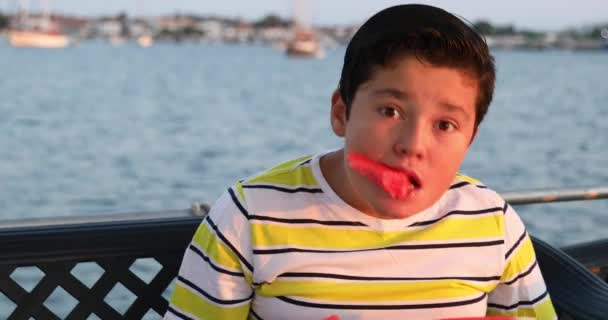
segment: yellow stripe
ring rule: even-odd
[[[503,274],[500,281],[504,282],[514,278],[515,277],[526,270],[533,262],[535,258],[534,249],[531,241],[529,237],[526,237],[517,249],[512,253],[506,266]]]
[[[495,309],[488,309],[486,315],[489,316],[498,316],[515,317],[519,316],[520,317],[526,317],[530,318],[535,319],[536,311],[532,308],[521,308],[514,311],[509,312],[497,310]]]
[[[467,176],[463,174],[458,173],[456,176],[456,180],[460,181],[464,181],[477,185],[482,185],[484,184],[480,181],[474,178]]]
[[[270,284],[262,285],[256,290],[256,294],[269,297],[280,296],[294,296],[325,301],[374,302],[388,302],[403,301],[412,302],[426,300],[436,300],[462,298],[477,294],[482,291],[489,292],[496,285],[450,280],[424,281],[400,282],[358,282],[282,281],[276,280]]]
[[[235,186],[235,188],[240,199],[241,204],[246,205],[245,197],[242,186],[242,183],[236,183]]]
[[[555,313],[554,307],[549,297],[546,297],[542,302],[533,307],[521,307],[518,309],[510,311],[504,311],[496,309],[488,309],[486,316],[498,316],[521,317],[527,317],[539,320],[553,320],[557,318],[556,311]]]
[[[252,223],[253,244],[257,249],[268,246],[297,246],[309,248],[342,249],[358,249],[390,246],[413,241],[446,241],[501,237],[503,233],[501,212],[497,211],[497,216],[485,216],[474,218],[469,217],[462,219],[452,217],[444,219],[431,228],[419,230],[399,231],[381,231],[331,228],[325,227],[308,227],[280,224]]]
[[[253,284],[253,278],[251,272],[245,268],[242,267],[240,261],[234,252],[214,235],[216,234],[210,230],[206,223],[200,225],[195,234],[192,241],[211,259],[213,263],[222,267],[228,270],[243,272],[246,280],[249,284]]]
[[[206,223],[202,223],[198,228],[193,238],[193,242],[216,264],[230,270],[240,270],[240,263],[237,256],[220,240],[216,238],[215,233],[210,230]]]
[[[275,166],[266,171],[265,173],[272,173],[282,171],[289,170],[294,166],[311,158],[313,156],[309,155],[305,156],[282,163]]]
[[[551,300],[550,297],[546,297],[542,303],[536,305],[534,308],[536,311],[537,315],[537,319],[544,320],[552,320],[557,318],[556,312]]]
[[[180,311],[193,315],[201,319],[246,319],[249,313],[250,305],[248,302],[241,305],[234,307],[219,306],[209,302],[205,299],[199,296],[186,287],[179,283],[177,283],[171,300],[171,305]]]
[[[301,185],[308,186],[318,186],[317,182],[310,166],[302,166],[294,169],[293,167],[311,157],[310,156],[301,158],[282,164],[244,182],[244,184],[264,183],[279,184],[289,186],[297,186]]]

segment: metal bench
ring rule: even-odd
[[[0,319],[51,319],[160,319],[168,307],[168,296],[172,282],[176,275],[185,249],[203,216],[192,215],[188,210],[148,214],[112,215],[84,218],[80,217],[48,220],[23,220],[5,224],[0,230]]]

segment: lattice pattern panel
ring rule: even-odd
[[[39,263],[34,266],[18,266],[4,265],[0,266],[0,319],[32,319],[41,320],[54,319],[161,319],[168,306],[168,300],[173,281],[177,273],[181,257],[174,255],[167,255],[150,258],[107,258],[91,261],[49,262]]]

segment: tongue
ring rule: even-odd
[[[399,200],[403,200],[409,196],[414,187],[407,174],[389,167],[381,163],[376,162],[360,154],[351,151],[348,155],[348,160],[351,168],[356,171],[365,176],[378,185],[394,199]]]

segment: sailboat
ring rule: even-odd
[[[151,28],[148,22],[144,20],[141,21],[143,21],[143,25],[144,31],[137,37],[136,41],[139,47],[144,48],[148,48],[152,46],[154,42],[153,33],[152,35]],[[136,1],[136,12],[142,12],[141,2],[140,1]]]
[[[10,45],[14,47],[49,48],[64,48],[70,45],[70,38],[66,35],[60,32],[57,26],[51,21],[49,11],[48,2],[45,0],[44,11],[42,17],[30,17],[27,6],[22,4],[27,4],[27,1],[20,1],[20,12],[8,32],[8,40]]]
[[[151,47],[153,44],[153,38],[151,34],[149,33],[144,33],[137,38],[137,43],[140,47],[145,48]]]
[[[313,31],[309,30],[296,30],[293,39],[287,43],[286,53],[291,56],[310,57],[320,58],[324,55],[322,50],[318,39],[316,35]]]
[[[295,1],[294,16],[294,33],[292,39],[286,43],[286,54],[289,56],[321,58],[325,55],[324,54],[317,34],[304,17],[305,3],[301,1]]]

